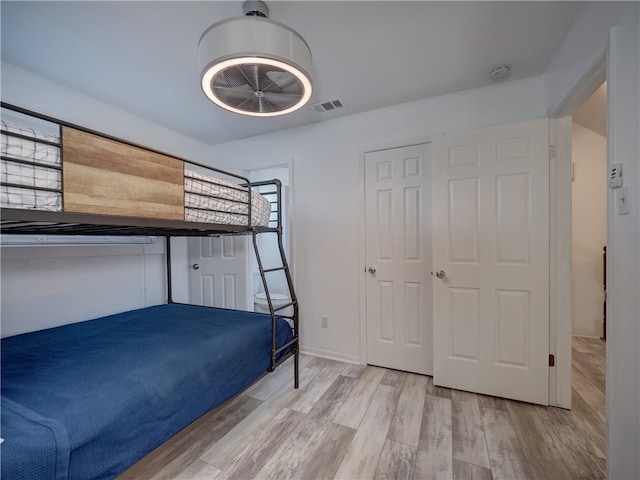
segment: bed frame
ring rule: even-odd
[[[44,165],[61,174],[61,188],[33,187],[44,195],[60,195],[61,211],[52,211],[18,208],[2,208],[0,214],[0,230],[2,234],[47,235],[152,236],[165,237],[166,247],[167,304],[176,304],[172,297],[171,237],[199,237],[229,235],[251,235],[254,249],[269,308],[271,337],[268,341],[271,348],[270,363],[265,374],[272,371],[290,357],[294,356],[294,387],[299,388],[299,308],[283,246],[281,184],[279,180],[252,183],[245,177],[205,165],[169,155],[45,116],[2,102],[2,108],[60,125],[60,144],[50,143],[51,147],[60,148],[61,161],[59,166]],[[186,196],[185,185],[185,165],[191,165],[213,177],[223,176],[235,180],[230,188],[241,196],[246,194],[246,200],[240,200],[241,213],[224,210],[220,212],[234,218],[230,224],[185,221]],[[282,266],[267,269],[263,267],[257,240],[257,235],[276,235]],[[268,276],[273,272],[284,272],[291,302],[282,306],[274,307],[268,285]],[[257,187],[268,188],[260,193],[271,198],[271,215],[267,224],[255,225],[253,219],[254,200],[253,189]],[[279,347],[277,325],[282,326],[283,318],[288,320],[292,330],[292,339]],[[18,169],[39,167],[38,162],[18,160]],[[8,190],[22,188],[21,184],[2,180],[1,185]],[[8,138],[22,135],[3,129],[2,134]],[[3,166],[16,160],[2,154]],[[279,312],[291,308],[292,315],[284,315]]]
[[[62,194],[62,210],[58,212],[15,208],[2,208],[0,214],[0,229],[3,234],[64,235],[163,236],[166,240],[167,303],[173,303],[171,281],[171,237],[238,235],[251,235],[255,253],[272,320],[272,338],[271,371],[290,356],[294,356],[294,386],[299,387],[299,318],[298,303],[283,245],[281,207],[282,206],[281,181],[253,182],[242,176],[199,163],[169,155],[2,102],[1,107],[15,112],[59,125],[61,129],[60,134],[62,189],[40,189]],[[237,189],[251,192],[253,188],[270,185],[273,189],[261,194],[271,197],[272,218],[267,226],[252,225],[252,194],[246,195],[246,212],[242,224],[222,224],[184,221],[185,202],[184,179],[184,165],[191,165],[211,175],[234,179]],[[263,268],[257,241],[257,234],[275,234],[277,238],[282,267],[269,269]],[[274,309],[268,285],[268,274],[277,271],[284,273],[292,302]],[[275,338],[276,316],[290,320],[293,330],[293,341],[276,349]],[[279,352],[289,348],[291,353],[276,363]],[[293,315],[284,315],[277,313],[290,307]],[[20,186],[3,182],[3,186]],[[21,136],[3,131],[8,136]]]
[[[274,328],[271,371],[276,368],[276,358],[283,349],[292,347],[291,353],[294,357],[294,388],[299,386],[299,321],[298,304],[289,267],[282,242],[282,183],[278,180],[252,183],[245,177],[210,166],[169,155],[2,102],[2,108],[59,125],[61,129],[62,189],[41,188],[62,194],[62,211],[56,212],[15,208],[2,208],[0,214],[0,230],[2,234],[61,235],[104,235],[125,236],[138,235],[161,236],[166,238],[166,246],[168,303],[173,303],[171,284],[171,237],[198,237],[228,235],[252,235],[254,249]],[[235,180],[238,189],[245,189],[251,192],[257,187],[271,185],[274,189],[262,194],[275,198],[271,203],[272,213],[268,226],[252,225],[252,194],[247,194],[246,205],[245,221],[238,225],[184,221],[185,206],[184,169],[186,165],[191,165],[214,177],[224,176]],[[269,269],[263,268],[257,241],[257,234],[276,234],[282,267]],[[284,272],[291,302],[274,308],[268,284],[268,274],[279,271]],[[292,344],[275,349],[275,315],[291,320],[294,337]],[[293,315],[277,313],[292,308]]]

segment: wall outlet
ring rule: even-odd
[[[322,328],[328,329],[328,317],[324,316],[322,317],[321,318],[321,324]]]

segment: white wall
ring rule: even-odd
[[[164,241],[161,237],[154,247],[131,246],[31,247],[2,247],[1,280],[1,304],[2,336],[10,335],[160,303],[166,300],[164,256]],[[1,64],[2,100],[8,103],[187,159],[203,162],[208,158],[210,146],[68,89],[6,63]],[[188,267],[184,242],[174,238],[174,300],[188,300]]]
[[[603,306],[604,298],[603,275],[603,248],[606,244],[607,197],[606,174],[607,143],[605,137],[574,122],[572,138],[572,160],[574,164],[575,179],[572,184],[572,334],[599,337],[603,334]]]
[[[122,110],[57,84],[2,61],[0,72],[2,101],[20,107],[92,130],[106,134],[182,158],[198,162],[205,162],[209,155],[209,146],[206,144]]]
[[[165,302],[165,264],[163,238],[155,245],[89,246],[59,246],[3,247],[1,251],[1,289],[2,320],[1,331],[2,337],[84,320]]]
[[[623,163],[625,185],[629,186],[631,195],[631,214],[620,216],[614,206],[618,194],[608,190],[608,236],[607,365],[607,478],[618,479],[640,478],[640,369],[640,146],[638,136],[640,129],[640,46],[639,30],[640,4],[636,2],[586,2],[565,39],[551,61],[547,72],[548,112],[553,113],[602,53],[608,50],[607,86],[608,90],[608,163]]]
[[[356,362],[361,361],[360,290],[363,285],[363,265],[361,261],[363,208],[363,152],[382,147],[399,146],[425,140],[441,132],[462,130],[544,117],[544,80],[541,76],[480,89],[397,106],[216,146],[212,147],[212,159],[216,166],[229,168],[239,165],[249,169],[277,164],[293,157],[293,195],[295,199],[293,258],[297,293],[301,311],[301,342],[304,351]],[[329,317],[329,329],[321,329],[321,316]]]

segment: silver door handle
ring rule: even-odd
[[[436,272],[436,277],[440,279],[444,279],[446,277],[446,273],[442,270]]]
[[[368,269],[368,273],[372,274],[372,275],[376,273],[376,269],[372,267],[369,267]]]
[[[196,263],[192,265],[192,267],[194,270],[198,270],[200,268],[199,264]]]

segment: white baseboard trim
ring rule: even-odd
[[[361,364],[359,356],[355,355],[349,355],[341,353],[328,350],[321,349],[310,347],[300,346],[300,353],[308,355],[320,357],[344,362],[354,364],[360,365]]]

